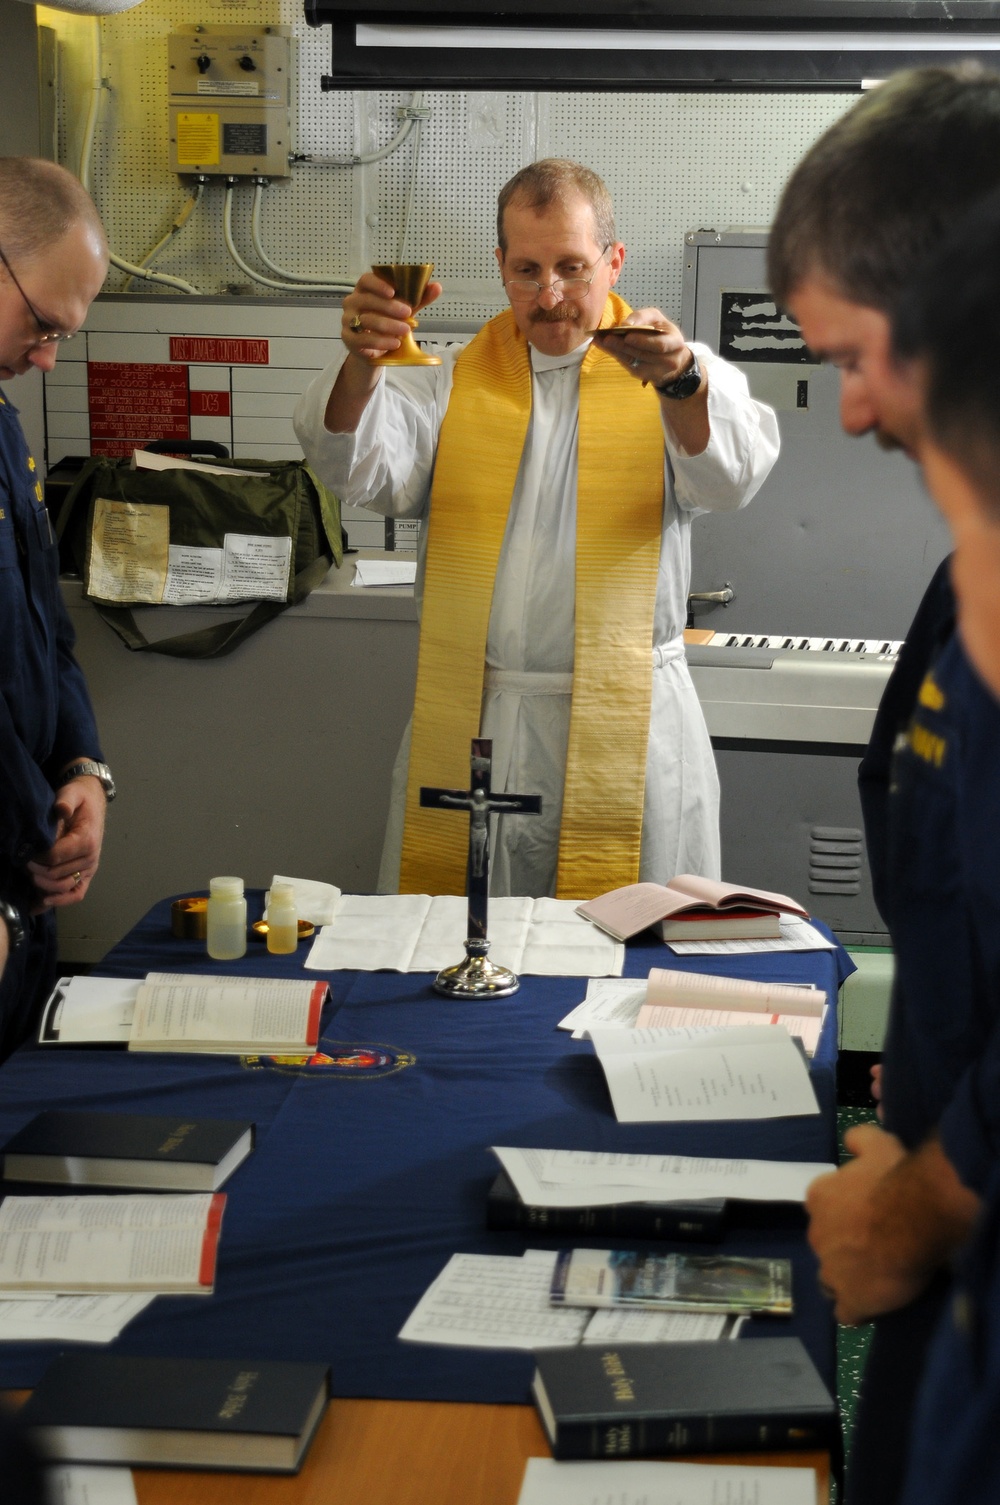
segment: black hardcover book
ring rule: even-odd
[[[592,1345],[538,1351],[533,1393],[556,1459],[612,1458],[704,1452],[823,1448],[839,1452],[838,1407],[798,1338],[765,1338],[751,1340],[657,1344]]]
[[[218,1190],[254,1147],[254,1125],[248,1122],[55,1110],[39,1113],[2,1148],[4,1180],[73,1185],[198,1192]]]
[[[725,1225],[726,1201],[720,1198],[690,1201],[662,1202],[638,1202],[606,1206],[589,1206],[550,1208],[525,1204],[507,1174],[502,1170],[493,1182],[487,1197],[487,1226],[494,1230],[522,1230],[560,1237],[565,1234],[621,1235],[631,1237],[680,1241],[719,1242]]]
[[[40,1452],[48,1461],[292,1473],[297,1472],[329,1397],[329,1368],[319,1363],[130,1357],[125,1355],[66,1353],[51,1365],[19,1415]]]

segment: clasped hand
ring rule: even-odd
[[[57,839],[46,853],[27,865],[40,898],[38,909],[62,907],[79,902],[85,895],[99,862],[103,836],[107,801],[103,787],[96,777],[85,775],[60,786],[53,807],[56,820]]]

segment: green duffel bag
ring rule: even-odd
[[[211,465],[233,475],[184,468],[132,469],[129,462],[95,458],[86,462],[60,509],[56,524],[64,559],[69,555],[84,580],[85,594],[129,649],[192,658],[224,656],[289,606],[301,602],[343,556],[339,503],[303,462],[212,460]],[[256,602],[246,614],[198,630],[150,642],[138,626],[131,607],[151,604],[217,606],[240,601]]]

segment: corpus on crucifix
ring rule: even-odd
[[[491,789],[492,743],[490,739],[472,738],[470,787],[466,790],[421,787],[420,804],[425,807],[466,811],[469,816],[469,852],[467,870],[468,919],[465,961],[440,972],[434,982],[435,990],[450,997],[473,998],[506,996],[518,990],[520,980],[513,971],[489,961],[487,932],[489,877],[489,819],[491,815],[534,814],[541,811],[541,797],[493,793]]]

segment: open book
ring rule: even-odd
[[[825,992],[816,988],[764,982],[701,973],[653,968],[650,972],[645,1002],[636,1017],[635,1028],[736,1027],[781,1024],[792,1035],[799,1038],[808,1056],[813,1056],[818,1045],[827,1006]]]
[[[130,1051],[285,1054],[315,1051],[318,1040],[321,1009],[328,992],[327,982],[150,973],[138,990],[129,1039]]]
[[[176,1294],[212,1294],[218,1244],[226,1194],[206,1194],[47,1196],[36,1197],[6,1196],[0,1209],[0,1294],[31,1292],[85,1293],[111,1290]]]
[[[742,924],[746,922],[748,913],[777,916],[785,912],[807,919],[807,911],[789,896],[685,874],[674,877],[667,886],[648,882],[638,883],[614,890],[577,906],[577,912],[621,942],[652,926],[664,939],[683,939],[682,935],[669,933],[670,924],[702,920],[697,935],[708,934],[707,916],[717,922],[711,933],[715,939],[738,938],[747,934],[745,930],[726,930],[724,922],[736,911]]]

